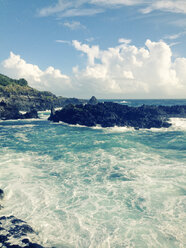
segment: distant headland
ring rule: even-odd
[[[4,75],[0,74],[0,119],[6,120],[11,119],[37,118],[37,114],[36,111],[40,111],[49,110],[53,107],[55,108],[62,107],[69,104],[69,103],[74,104],[81,104],[87,101],[74,98],[58,97],[52,93],[47,91],[39,91],[29,86],[27,81],[24,79],[15,80],[8,77]],[[25,115],[21,114],[20,111],[29,112]]]

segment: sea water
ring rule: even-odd
[[[63,123],[58,124],[47,121],[50,112],[41,112],[39,120],[0,121],[0,186],[5,192],[5,198],[2,203],[4,207],[1,211],[1,215],[13,215],[24,220],[33,227],[37,233],[42,245],[46,247],[67,248],[176,248],[186,248],[186,119],[174,118],[170,120],[173,124],[170,128],[133,130],[133,128],[121,127],[106,128],[96,127],[92,128],[68,125]],[[133,100],[127,104],[135,106],[145,103]],[[168,105],[176,104],[176,101],[162,101]],[[180,101],[180,104],[186,104],[186,101]],[[126,104],[126,101],[122,100],[121,104]],[[155,102],[149,100],[148,104]]]

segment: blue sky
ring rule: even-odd
[[[186,0],[180,0],[67,0],[0,0],[0,72],[15,78],[25,77],[32,87],[42,90],[49,90],[58,95],[80,97],[87,98],[94,94],[99,98],[185,98],[186,92]]]

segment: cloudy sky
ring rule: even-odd
[[[58,95],[87,98],[93,95],[101,98],[186,98],[186,0],[29,0],[0,0],[0,72],[14,78],[25,78],[32,87],[41,90],[49,90]]]

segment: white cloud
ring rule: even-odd
[[[54,93],[58,94],[60,92],[58,91],[63,92],[65,93],[70,91],[72,87],[71,88],[70,78],[66,75],[62,74],[60,70],[56,69],[51,66],[49,67],[44,71],[41,70],[37,65],[29,64],[18,55],[16,55],[12,52],[10,52],[10,57],[2,62],[3,72],[10,76],[14,78],[25,78],[29,83],[29,85],[37,89],[42,90],[48,90],[53,92]]]
[[[127,44],[131,43],[131,40],[129,39],[120,38],[118,41],[119,43],[123,43]]]
[[[98,60],[99,56],[99,48],[98,46],[94,46],[90,47],[86,44],[82,44],[78,41],[77,40],[73,40],[72,43],[74,47],[78,50],[83,52],[87,54],[89,63],[90,65],[94,65],[94,61],[97,57]]]
[[[137,47],[125,42],[119,43],[117,46],[102,50],[97,46],[90,46],[75,40],[71,42],[76,50],[87,55],[87,64],[85,68],[81,69],[77,66],[72,69],[73,73],[70,77],[61,73],[61,71],[49,66],[44,72],[37,65],[29,64],[19,56],[11,52],[9,58],[3,61],[2,65],[3,69],[2,72],[14,78],[26,78],[31,86],[41,90],[49,90],[58,95],[82,97],[87,98],[94,95],[100,98],[185,98],[186,90],[186,58],[173,58],[171,48],[165,41],[154,42],[147,40],[144,47]]]
[[[174,61],[172,61],[172,52],[170,47],[164,41],[154,42],[147,40],[144,48],[140,48],[124,43],[112,48],[103,51],[97,48],[97,53],[94,53],[91,46],[81,44],[76,40],[75,48],[87,54],[88,58],[88,63],[86,68],[82,70],[78,70],[78,66],[74,69],[74,73],[76,81],[81,82],[85,91],[88,95],[94,94],[100,97],[119,97],[123,98],[130,97],[154,98],[165,97],[184,97],[186,90],[186,58],[178,58]],[[95,58],[99,58],[100,62],[95,63]],[[90,64],[90,55],[93,62]]]
[[[141,10],[142,13],[146,14],[151,12],[155,10],[168,11],[166,12],[181,13],[186,14],[186,1],[184,0],[160,0],[156,1],[152,1],[152,3],[149,3],[147,7]]]
[[[90,1],[92,4],[103,5],[110,6],[125,5],[129,6],[143,3],[145,1],[143,0],[92,0]]]
[[[39,12],[39,15],[45,17],[43,16],[47,16],[61,12],[73,6],[73,1],[70,1],[58,0],[57,4],[42,8]]]
[[[85,8],[80,8],[82,9],[76,8],[78,9],[72,8],[65,11],[66,12],[62,12],[57,16],[60,18],[67,17],[71,17],[86,16],[90,16],[98,14],[104,12],[104,10],[102,9],[97,9],[89,8],[91,9]]]
[[[126,6],[132,6],[136,5],[140,8],[141,13],[146,14],[151,12],[155,10],[165,11],[169,12],[186,14],[186,0],[149,0],[151,1],[145,0],[58,0],[56,4],[46,7],[42,8],[39,12],[39,16],[43,17],[46,16],[58,14],[57,15],[59,18],[77,16],[89,16],[104,12],[109,8],[116,8]]]
[[[173,40],[177,39],[185,35],[186,35],[186,31],[182,31],[184,32],[180,32],[176,34],[170,35],[166,35],[164,38],[164,39]]]
[[[73,21],[71,22],[64,22],[63,25],[68,28],[72,30],[82,29],[86,29],[87,28],[78,21]]]
[[[59,43],[71,45],[71,42],[66,40],[57,40],[54,42]]]
[[[90,8],[86,8],[85,5],[88,3],[90,3],[90,0],[58,0],[58,2],[54,5],[42,8],[39,12],[39,16],[43,17],[52,15],[57,14],[59,18],[65,17],[80,16],[89,16],[94,15],[100,13],[101,13],[105,10],[99,8],[99,9],[92,6]]]

